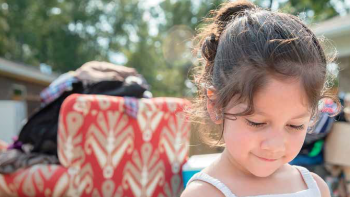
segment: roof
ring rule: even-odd
[[[319,23],[312,26],[311,28],[316,35],[318,36],[323,35],[328,38],[332,38],[341,36],[346,35],[350,35],[350,15],[346,15],[344,16],[338,16],[325,21]]]
[[[25,81],[38,84],[47,85],[53,81],[59,76],[56,74],[52,74],[50,75],[42,73],[39,69],[19,63],[17,63],[0,58],[0,75],[7,76],[7,77],[14,78],[18,80]]]
[[[342,57],[346,57],[350,56],[350,15],[347,15],[343,16],[338,16],[325,21],[319,23],[310,27],[317,36],[323,36],[327,38],[327,44],[336,48],[337,52],[337,56],[338,58]]]

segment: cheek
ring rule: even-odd
[[[288,146],[289,152],[289,156],[293,158],[297,156],[297,155],[300,151],[304,142],[306,134],[306,131],[305,133],[301,133],[297,135],[291,136],[290,135],[289,144],[289,148]]]
[[[251,135],[251,132],[246,130],[243,128],[234,128],[228,129],[230,128],[225,128],[224,136],[223,136],[225,141],[226,147],[230,152],[232,154],[236,153],[240,154],[244,152],[248,152],[252,149],[254,148],[255,140],[256,142],[254,135]]]

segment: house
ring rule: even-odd
[[[25,121],[36,109],[40,107],[40,92],[58,77],[56,74],[43,74],[39,69],[10,61],[0,58],[0,139],[6,142],[11,142],[13,137],[17,135]]]
[[[316,25],[311,28],[317,36],[323,36],[329,41],[326,41],[326,48],[331,49],[335,47],[337,51],[337,55],[336,60],[340,68],[339,79],[339,91],[350,92],[350,15],[345,16],[338,16],[320,23]]]
[[[41,91],[50,84],[53,80],[57,78],[57,74],[52,74],[50,75],[42,73],[38,68],[32,67],[0,58],[0,100],[18,100],[25,101],[28,107],[27,111],[28,115],[32,114],[35,109],[40,106],[40,98],[39,96]]]

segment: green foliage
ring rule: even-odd
[[[51,66],[54,71],[63,72],[76,69],[86,62],[92,60],[101,60],[108,61],[115,58],[114,54],[122,54],[126,60],[117,62],[137,69],[151,85],[154,96],[177,96],[181,97],[188,94],[188,88],[185,84],[189,70],[193,63],[193,59],[191,55],[191,40],[195,34],[197,27],[210,10],[218,7],[224,1],[218,0],[199,0],[195,1],[185,0],[162,0],[159,4],[149,5],[154,1],[122,0],[38,0],[0,0],[0,56],[10,60],[23,62],[32,65],[37,65],[44,63]],[[330,0],[291,0],[283,3],[277,3],[281,9],[294,14],[305,13],[309,21],[320,21],[338,14]],[[255,0],[257,4],[267,7],[279,0]],[[337,0],[341,3],[346,0]]]
[[[85,62],[97,58],[104,58],[99,45],[96,40],[97,36],[86,33],[85,26],[90,25],[94,26],[101,13],[91,12],[86,12],[87,4],[85,1],[66,2],[61,0],[3,0],[1,3],[1,15],[9,28],[1,34],[2,44],[6,46],[2,48],[0,55],[8,59],[27,63],[33,65],[39,65],[39,63],[45,63],[53,67],[53,69],[62,72],[76,68]],[[81,24],[81,30],[74,28],[79,26]]]
[[[311,22],[316,22],[324,20],[335,16],[339,14],[337,12],[329,0],[291,0],[281,5],[282,9],[284,9],[288,8],[289,12],[293,14],[297,15],[304,12],[306,15],[305,17]]]

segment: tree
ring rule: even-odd
[[[41,63],[45,63],[53,67],[54,70],[63,72],[73,68],[76,68],[85,62],[97,58],[106,58],[101,52],[101,48],[94,35],[87,33],[87,26],[95,26],[100,13],[96,12],[87,12],[88,3],[84,1],[75,1],[69,2],[58,0],[28,0],[24,1],[18,0],[3,0],[1,3],[1,15],[5,18],[5,22],[9,28],[2,32],[3,45],[10,41],[11,46],[6,45],[0,55],[5,57],[11,60],[24,62],[33,65],[38,65]]]
[[[256,3],[270,9],[279,9],[294,15],[304,15],[301,17],[305,18],[306,22],[319,22],[341,14],[350,14],[350,5],[346,1],[348,0],[290,0],[286,1],[276,0],[268,0],[270,1],[262,0],[256,0]]]
[[[218,7],[223,0],[200,0],[196,1],[184,0],[162,0],[159,4],[149,5],[153,1],[123,0],[88,0],[84,1],[74,0],[0,0],[0,56],[11,60],[23,62],[32,65],[37,65],[44,63],[51,66],[55,71],[64,72],[78,68],[84,63],[91,60],[101,60],[108,61],[116,59],[116,54],[123,59],[115,62],[136,68],[146,79],[150,83],[154,96],[184,96],[188,91],[188,75],[189,69],[194,63],[190,51],[191,41],[202,20],[210,10]],[[278,8],[294,14],[305,13],[308,22],[323,20],[338,14],[336,7],[343,7],[345,11],[349,13],[349,8],[345,6],[345,0],[291,0],[287,1],[273,0],[255,0],[256,3],[264,7]]]

